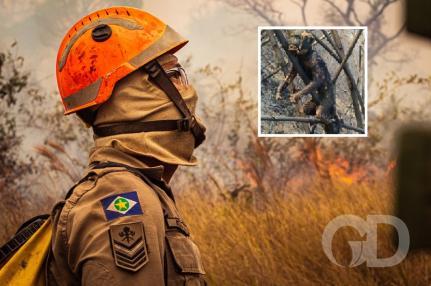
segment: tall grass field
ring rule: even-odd
[[[354,214],[364,219],[371,214],[392,214],[393,194],[388,182],[353,185],[342,180],[338,182],[329,182],[322,180],[316,183],[310,189],[266,197],[257,202],[252,200],[218,201],[208,200],[190,191],[182,194],[179,199],[179,205],[197,243],[201,250],[210,285],[370,285],[431,285],[431,256],[426,253],[410,253],[402,263],[388,268],[369,268],[364,264],[353,268],[337,266],[328,260],[323,251],[321,240],[323,230],[330,220],[342,214]],[[340,264],[348,265],[351,258],[351,251],[347,241],[364,240],[352,227],[343,227],[334,235],[333,246],[334,255]],[[378,229],[378,257],[389,257],[396,251],[392,243],[393,227],[381,224]]]

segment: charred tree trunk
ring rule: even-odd
[[[282,71],[284,76],[287,76],[289,72],[288,64],[285,59],[279,48],[277,44],[277,40],[274,35],[273,33],[267,33],[269,34],[269,38],[274,51],[275,57],[277,63],[280,67]]]
[[[364,112],[364,104],[361,97],[357,86],[349,66],[347,62],[343,66],[344,71],[346,74],[348,81],[348,85],[351,92],[351,96],[355,115],[357,122],[358,127],[363,128],[364,126],[362,115]],[[333,40],[333,44],[336,51],[338,55],[341,59],[346,57],[344,50],[341,40],[339,36],[338,31],[332,30],[331,32]]]

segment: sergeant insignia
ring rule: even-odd
[[[106,217],[108,221],[124,216],[137,215],[143,214],[139,201],[138,196],[136,192],[128,192],[130,193],[115,194],[117,195],[110,196],[101,200]]]
[[[146,244],[144,230],[142,222],[136,222],[134,223],[118,224],[110,226],[110,230],[111,246],[115,262],[118,267],[135,272],[144,266],[149,260]]]

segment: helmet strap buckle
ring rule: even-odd
[[[150,62],[144,66],[145,69],[148,74],[149,74],[150,78],[154,78],[158,76],[158,75],[161,71],[161,69],[159,65],[158,65],[156,61],[152,61]]]

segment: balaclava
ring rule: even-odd
[[[183,118],[175,105],[164,92],[148,80],[148,75],[141,68],[120,80],[117,84],[110,99],[98,108],[94,126],[137,121],[146,121],[176,119]],[[194,136],[190,131],[184,132],[176,130],[174,131],[157,131],[114,135],[95,139],[95,147],[112,147],[135,157],[150,157],[165,163],[175,165],[196,165],[198,160],[192,155],[194,148]],[[168,74],[172,72],[178,76],[173,76],[172,80],[192,113],[196,110],[197,95],[195,89],[187,83],[187,79],[175,56],[168,54],[157,59]]]

